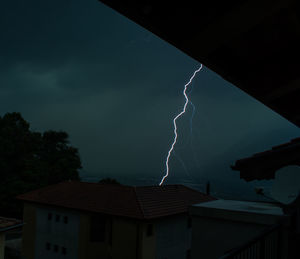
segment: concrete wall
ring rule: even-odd
[[[155,257],[150,254],[154,254],[153,247],[153,238],[143,238],[145,235],[143,225],[135,220],[118,217],[110,217],[106,225],[106,235],[105,242],[90,242],[91,216],[89,213],[80,213],[82,212],[39,205],[35,205],[24,203],[24,220],[25,224],[23,230],[23,249],[22,253],[25,259],[49,259],[58,258],[83,259],[96,259],[100,258],[107,259],[111,258],[118,259],[151,259]],[[68,224],[64,223],[64,216],[68,216]],[[51,249],[47,251],[46,244],[51,243]],[[58,245],[59,251],[54,252],[54,245]],[[48,221],[48,213],[52,213],[52,219]],[[62,254],[62,247],[66,248],[66,255]],[[60,216],[59,222],[56,222],[56,215]],[[110,244],[110,234],[112,234],[112,244]]]
[[[36,210],[35,205],[30,204],[25,202],[24,204],[23,219],[24,223],[22,237],[22,256],[26,259],[33,259],[34,257],[35,246],[36,234]]]
[[[106,237],[104,242],[90,242],[91,220],[91,214],[81,214],[80,218],[79,239],[78,255],[78,259],[100,259],[98,258],[107,259],[111,258],[116,259],[144,259],[143,251],[142,247],[143,241],[142,242],[143,231],[142,224],[135,220],[119,217],[108,217],[106,221]],[[148,257],[149,251],[148,249],[145,259],[151,259]],[[112,235],[111,242],[110,241],[110,235]],[[149,246],[148,242],[145,247]]]
[[[47,207],[40,206],[36,208],[36,231],[35,250],[35,254],[34,259],[51,259],[55,258],[58,259],[62,258],[67,259],[78,259],[78,246],[79,224],[79,217],[78,213],[63,209]],[[52,219],[48,221],[48,213],[52,213]],[[50,243],[50,251],[46,247],[46,243]],[[63,246],[66,250],[66,254],[62,254],[62,250]],[[68,219],[69,222],[65,223],[64,220],[65,215]],[[54,249],[58,245],[58,250],[56,253]],[[56,221],[57,214],[59,217],[59,222]]]
[[[156,257],[155,258],[156,252],[155,254],[156,248],[156,234],[155,223],[152,221],[147,221],[143,222],[140,222],[139,225],[139,237],[138,235],[139,241],[139,247],[141,251],[140,257],[138,258],[145,259],[155,259]],[[153,234],[151,235],[147,235],[147,229],[149,224],[152,225],[153,229]]]
[[[266,227],[265,225],[232,221],[228,220],[212,219],[214,218],[193,217],[192,243],[191,254],[193,259],[201,258],[210,259],[214,259],[219,257],[229,250],[234,248],[245,243],[260,234]]]
[[[218,200],[192,206],[190,210],[192,217],[192,236],[191,259],[205,258],[208,259],[217,258],[223,255],[232,249],[236,248],[259,236],[262,232],[282,219],[285,219],[288,225],[288,218],[285,217],[281,209],[273,204],[241,201],[221,200]],[[284,252],[286,250],[285,237],[281,242],[281,246]],[[276,239],[276,234],[272,237]]]
[[[170,217],[162,218],[157,221],[155,225],[156,241],[156,255],[155,259],[181,259],[186,258],[187,250],[191,249],[191,228],[188,228],[188,215],[179,215]]]
[[[187,226],[187,216],[178,216],[163,218],[153,221],[141,221],[133,219],[118,217],[108,217],[106,228],[106,237],[104,242],[91,242],[90,238],[91,224],[91,214],[60,208],[41,205],[33,205],[25,203],[24,208],[23,249],[23,255],[25,259],[57,259],[61,258],[80,259],[144,259],[181,259],[186,257],[186,251],[190,248],[191,230]],[[148,224],[153,224],[153,235],[147,235],[147,228]],[[48,213],[52,213],[52,219],[48,221]],[[68,223],[64,223],[64,216],[68,216]],[[62,254],[62,247],[66,247],[66,254]],[[53,251],[56,244],[59,250],[58,252]],[[60,216],[59,222],[56,222],[56,215]],[[47,242],[51,245],[50,251],[47,248]],[[110,243],[110,234],[113,236]]]
[[[78,255],[78,259],[96,259],[100,258],[104,259],[111,258],[111,246],[109,243],[110,227],[110,225],[109,216],[107,221],[106,222],[106,234],[105,241],[103,242],[91,242],[90,237],[90,232],[92,227],[91,224],[91,215],[89,214],[81,214],[80,217],[79,240]]]
[[[5,233],[3,232],[1,233],[0,234],[0,259],[4,259],[4,255],[5,243]]]
[[[88,247],[87,246],[89,236],[89,232],[90,220],[88,215],[81,214],[80,217],[79,222],[80,220],[79,227],[79,237],[78,241],[79,245],[78,246],[78,259],[85,259]]]
[[[114,219],[113,217],[112,232],[112,258],[115,259],[141,259],[136,256],[139,251],[137,251],[138,236],[137,235],[138,232],[137,227],[138,225],[136,221],[128,219],[115,217]]]

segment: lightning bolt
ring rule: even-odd
[[[201,63],[200,66],[197,70],[195,70],[192,76],[189,80],[184,86],[183,94],[185,98],[185,103],[182,110],[179,114],[175,116],[173,120],[174,130],[174,139],[172,144],[168,152],[168,153],[165,164],[166,168],[166,172],[159,184],[160,187],[168,176],[169,174],[169,160],[172,153],[174,149],[174,147],[177,141],[178,136],[177,131],[177,126],[176,122],[178,118],[179,118],[186,112],[186,108],[189,102],[190,102],[186,92],[187,90],[187,88],[191,83],[196,75],[202,68],[203,67]]]

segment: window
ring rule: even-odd
[[[58,245],[54,245],[54,252],[58,252]]]
[[[62,254],[66,255],[67,251],[66,253],[66,247],[62,247]]]
[[[64,223],[67,224],[68,222],[68,216],[64,216]]]
[[[186,259],[191,259],[191,251],[189,248],[186,252]]]
[[[50,250],[51,249],[51,245],[48,241],[46,244],[46,250]]]
[[[48,220],[51,220],[52,218],[52,213],[48,213]]]
[[[147,236],[152,236],[153,234],[153,224],[148,224],[147,227]]]
[[[192,221],[191,217],[188,217],[187,226],[189,228],[193,227],[192,226]]]
[[[102,215],[92,215],[90,219],[91,219],[90,224],[90,241],[93,242],[103,242],[105,241],[106,233],[106,217]]]
[[[56,222],[59,222],[60,218],[60,215],[56,215]]]

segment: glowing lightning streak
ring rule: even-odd
[[[161,181],[159,184],[160,187],[168,176],[169,174],[169,160],[172,152],[176,143],[178,135],[177,134],[177,127],[176,120],[184,114],[186,110],[187,104],[190,102],[186,93],[188,85],[191,83],[195,76],[202,68],[202,63],[199,68],[195,71],[194,72],[188,83],[186,83],[184,87],[183,94],[185,98],[185,103],[181,112],[173,119],[174,131],[174,139],[170,149],[169,149],[165,164],[166,166],[166,173],[161,180]]]

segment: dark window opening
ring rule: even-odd
[[[68,216],[64,216],[64,223],[67,224],[68,222]]]
[[[191,217],[188,217],[187,227],[190,228],[192,227],[192,221]]]
[[[58,252],[58,245],[54,245],[54,252]]]
[[[51,249],[51,245],[48,241],[46,244],[46,249],[49,250]]]
[[[148,224],[147,227],[147,236],[152,236],[153,234],[153,224]]]
[[[52,213],[48,213],[48,220],[51,220],[52,218]]]
[[[90,234],[90,241],[93,242],[103,242],[105,241],[106,233],[106,217],[101,215],[93,215],[92,217],[91,215]]]
[[[67,251],[66,253],[66,247],[62,247],[62,254],[66,255]]]
[[[56,222],[59,222],[60,218],[60,215],[56,215]]]

